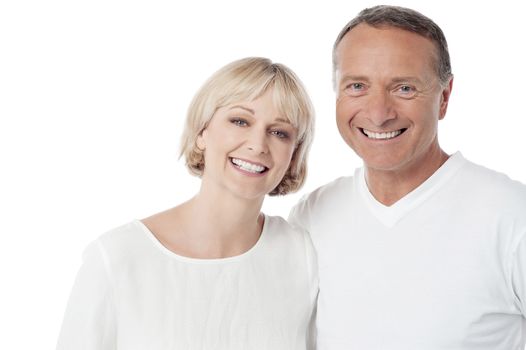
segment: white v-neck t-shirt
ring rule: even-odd
[[[83,264],[78,274],[68,304],[57,348],[61,350],[162,350],[265,349],[300,350],[311,349],[313,316],[318,287],[316,260],[311,240],[304,231],[294,229],[280,217],[265,216],[264,226],[258,242],[248,251],[238,256],[220,259],[197,259],[180,256],[165,248],[140,221],[134,221],[104,234],[87,248],[83,256]]]
[[[317,350],[340,350],[347,349],[380,350],[523,350],[526,338],[526,186],[500,174],[467,161],[457,152],[423,184],[390,207],[377,201],[368,190],[363,168],[357,169],[353,177],[343,177],[318,189],[301,200],[291,212],[290,221],[310,232],[318,257],[320,285],[317,314]]]

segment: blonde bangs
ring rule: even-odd
[[[197,148],[195,143],[199,134],[204,130],[216,111],[220,108],[244,101],[252,101],[258,98],[268,91],[272,90],[274,104],[281,114],[297,130],[296,149],[287,174],[280,185],[269,194],[271,195],[284,194],[298,190],[305,180],[307,155],[312,141],[314,128],[314,111],[309,97],[300,80],[288,67],[265,58],[251,57],[232,62],[224,67],[209,78],[195,96],[189,108],[181,145],[181,156],[185,157],[187,167],[193,175],[201,176],[204,166],[203,152]]]

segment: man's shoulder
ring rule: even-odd
[[[351,176],[342,176],[326,184],[303,196],[292,209],[289,218],[289,222],[296,224],[300,223],[302,227],[309,227],[310,218],[314,215],[319,219],[323,218],[323,213],[332,212],[343,206],[346,201],[353,197],[353,193],[355,177]]]
[[[524,193],[526,192],[526,185],[519,181],[512,179],[507,175],[503,173],[496,170],[491,169],[485,166],[469,161],[467,161],[467,165],[465,168],[466,173],[472,181],[476,181],[477,184],[482,185],[486,185],[490,188],[496,188],[499,190],[507,190],[518,191]]]
[[[312,203],[310,204],[318,203],[325,200],[334,200],[335,197],[339,197],[343,195],[348,195],[353,188],[355,176],[342,176],[326,184],[321,186],[309,193],[303,196],[297,204],[306,203]]]
[[[487,199],[488,204],[493,203],[503,205],[514,206],[522,208],[526,208],[526,185],[516,180],[512,179],[507,175],[503,173],[472,162],[468,161],[463,172],[464,176],[463,179],[470,188],[473,193],[477,193]]]

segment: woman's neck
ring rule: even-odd
[[[146,219],[142,221],[166,247],[180,255],[197,258],[221,258],[239,255],[249,250],[258,240],[262,230],[264,218],[260,213],[263,199],[248,199],[237,197],[225,191],[201,187],[200,192],[190,200],[176,207]]]
[[[188,214],[196,220],[200,220],[197,227],[204,234],[213,230],[216,237],[222,237],[227,240],[234,237],[245,236],[249,232],[257,230],[263,198],[259,199],[247,199],[238,197],[226,191],[220,191],[212,189],[201,188],[200,192],[188,202],[189,208]]]

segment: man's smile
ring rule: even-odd
[[[386,132],[376,132],[368,130],[363,128],[359,128],[360,131],[369,138],[372,139],[378,139],[385,140],[392,139],[398,136],[407,130],[407,128],[404,128],[392,131]]]

